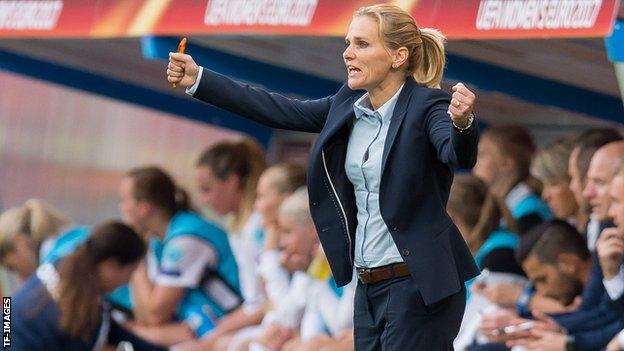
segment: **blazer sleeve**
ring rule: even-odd
[[[450,103],[450,95],[440,89],[429,89],[429,94],[425,102],[426,109],[425,128],[430,141],[437,150],[437,159],[453,168],[472,168],[476,162],[479,132],[476,118],[469,130],[460,131],[452,125],[452,121],[447,111]]]
[[[585,311],[578,311],[567,314],[553,316],[553,318],[559,325],[563,327],[571,333],[577,333],[594,329],[598,329],[616,321],[621,320],[616,312],[611,309],[608,302],[606,302],[594,309]]]
[[[279,94],[270,92],[260,88],[237,82],[221,74],[204,68],[202,72],[201,79],[193,97],[215,106],[270,127],[304,132],[319,133],[324,125],[332,102],[334,98],[331,96],[315,100],[300,100],[289,98]]]
[[[601,328],[576,334],[572,334],[574,337],[574,343],[576,351],[593,351],[605,347],[614,336],[624,328],[624,324],[619,319]]]

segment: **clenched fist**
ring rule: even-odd
[[[169,82],[186,88],[195,84],[199,71],[199,67],[190,55],[173,52],[169,54],[169,62],[167,68],[167,79]]]
[[[448,112],[456,126],[460,128],[468,127],[471,121],[471,116],[473,112],[473,109],[476,98],[475,94],[465,87],[463,83],[459,83],[452,87],[453,92],[451,102],[449,106]]]

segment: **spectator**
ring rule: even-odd
[[[279,164],[271,167],[263,172],[258,182],[255,208],[262,218],[262,223],[265,235],[264,250],[270,251],[278,248],[277,221],[277,214],[280,204],[300,187],[305,186],[306,178],[306,172],[303,167],[289,164]]]
[[[114,345],[121,340],[128,340],[132,342],[136,350],[158,350],[158,349],[126,333],[110,320],[110,310],[101,298],[103,293],[110,292],[129,281],[131,275],[144,255],[146,247],[142,239],[130,228],[118,222],[109,222],[94,228],[88,239],[73,252],[56,264],[48,263],[43,264],[14,297],[12,316],[12,349],[20,351],[72,351],[97,349],[114,350],[112,346],[106,348],[105,345]]]
[[[573,146],[572,142],[568,139],[560,140],[538,152],[532,161],[531,170],[532,175],[543,184],[542,197],[547,203],[556,218],[567,221],[571,224],[576,226],[579,231],[583,231],[586,220],[586,214],[581,209],[573,192],[570,188],[570,177],[568,173],[568,162]]]
[[[36,199],[30,199],[22,206],[9,209],[0,216],[0,263],[5,267],[17,273],[22,280],[26,280],[35,270],[40,263],[53,263],[60,258],[70,253],[86,239],[89,230],[85,227],[80,227],[68,229],[70,221],[56,209],[40,200]]]
[[[210,335],[203,339],[201,348],[208,348],[217,346],[218,350],[225,349],[238,330],[259,324],[264,314],[264,306],[266,299],[261,280],[257,272],[260,256],[263,250],[263,240],[262,219],[259,213],[253,211],[259,177],[266,167],[266,161],[261,146],[251,139],[245,138],[237,142],[220,142],[203,151],[196,164],[196,179],[202,204],[209,206],[220,216],[227,216],[227,224],[228,238],[238,266],[242,294],[244,302],[242,306],[228,315]]]
[[[518,243],[518,238],[516,234],[508,229],[515,230],[515,221],[503,203],[488,192],[487,186],[477,177],[467,174],[458,174],[455,178],[450,192],[447,210],[468,244],[480,269],[485,269],[496,272],[504,272],[525,275],[514,259],[514,253]],[[507,229],[500,228],[501,220],[506,224]]]
[[[484,132],[479,142],[479,148],[477,162],[472,172],[484,181],[489,187],[493,194],[503,199],[516,220],[520,233],[525,232],[533,226],[553,217],[546,203],[542,201],[536,193],[529,174],[529,169],[535,146],[529,133],[525,128],[515,125],[492,126]]]
[[[603,283],[610,297],[615,303],[616,308],[618,308],[620,316],[624,319],[624,274],[622,269],[622,265],[624,257],[624,167],[621,166],[618,172],[611,182],[609,189],[611,204],[609,210],[609,214],[613,219],[616,227],[605,229],[600,238],[597,244],[597,251],[604,277]],[[608,345],[607,350],[612,351],[624,349],[624,332],[620,332],[618,336]]]
[[[292,276],[288,289],[280,297],[273,301],[274,305],[271,312],[267,314],[263,320],[263,332],[252,345],[249,350],[280,350],[287,341],[298,335],[298,331],[307,301],[308,292],[315,281],[306,273],[319,246],[319,240],[310,214],[307,191],[302,188],[289,197],[280,205],[278,213],[278,220],[280,231],[280,245],[283,249],[281,257],[281,264]]]
[[[237,266],[224,231],[190,211],[188,200],[176,187],[170,176],[156,166],[132,169],[123,179],[120,188],[121,197],[120,208],[123,220],[151,241],[147,257],[139,266],[132,279],[131,285],[135,316],[139,325],[132,328],[135,332],[163,345],[171,345],[198,336],[209,334],[215,327],[217,320],[239,306],[240,301]],[[153,330],[150,335],[144,326],[160,326],[176,320],[183,321],[178,327],[163,331]]]
[[[622,139],[620,135],[613,129],[591,129],[579,135],[570,156],[568,166],[568,172],[570,176],[570,187],[574,194],[581,209],[587,214],[589,221],[584,227],[577,226],[585,235],[590,251],[594,252],[597,238],[600,232],[600,220],[590,217],[591,211],[587,198],[583,195],[583,191],[587,183],[587,172],[592,158],[595,152],[601,147],[611,142],[618,141]]]
[[[256,202],[254,206],[257,212],[261,215],[264,234],[264,250],[259,260],[258,273],[263,281],[269,304],[276,305],[270,301],[278,301],[288,289],[290,279],[289,274],[280,264],[280,239],[277,216],[279,207],[283,201],[295,192],[299,188],[306,185],[306,172],[303,167],[290,164],[276,164],[263,172],[258,182]],[[229,343],[228,350],[246,349],[249,341],[258,336],[263,328],[259,325],[245,328],[239,331]]]

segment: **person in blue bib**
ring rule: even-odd
[[[539,195],[537,181],[530,176],[530,164],[536,148],[530,133],[524,128],[518,125],[499,125],[489,127],[483,134],[479,142],[477,163],[471,172],[487,184],[493,194],[502,199],[516,221],[519,233],[524,233],[536,225],[554,218],[552,213],[547,204]]]
[[[4,211],[0,217],[0,263],[5,268],[13,272],[24,282],[35,270],[40,263],[52,262],[72,252],[74,248],[85,240],[87,234],[83,231],[71,229],[67,232],[70,222],[62,213],[46,203],[38,199],[30,199],[23,204]]]
[[[120,208],[124,222],[130,225],[149,240],[149,249],[146,259],[140,264],[131,281],[131,288],[136,325],[134,331],[155,342],[169,346],[193,338],[208,334],[215,326],[217,320],[239,306],[242,301],[239,290],[238,269],[225,232],[215,225],[210,223],[191,211],[186,195],[177,189],[171,177],[161,169],[154,167],[145,167],[132,170],[123,178],[120,189],[121,199]],[[179,321],[184,323],[171,324]]]
[[[9,209],[0,216],[0,264],[9,270],[15,272],[22,281],[28,279],[35,271],[38,266],[45,264],[55,264],[61,259],[74,252],[76,248],[87,240],[90,230],[90,226],[70,226],[70,220],[50,205],[38,199],[30,199],[21,206]],[[107,296],[107,298],[117,310],[128,312],[132,307],[128,286],[124,285]]]
[[[475,176],[468,174],[460,174],[455,177],[450,193],[447,211],[460,230],[474,256],[479,269],[493,272],[508,273],[524,276],[524,272],[515,259],[515,253],[519,240],[517,235],[512,231],[516,228],[515,221],[504,204],[490,193],[485,183]],[[501,219],[507,224],[504,228],[500,226]],[[468,291],[473,281],[473,279],[467,283]]]
[[[22,351],[49,351],[112,350],[121,340],[131,342],[136,350],[161,350],[161,348],[149,344],[126,332],[110,319],[110,307],[102,296],[128,282],[132,273],[145,253],[146,246],[137,233],[127,226],[117,222],[108,222],[94,228],[88,238],[67,256],[54,263],[47,262],[38,267],[36,271],[13,297],[12,326],[12,341],[11,350]]]

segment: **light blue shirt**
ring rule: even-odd
[[[355,266],[359,268],[373,268],[395,263],[404,262],[386,225],[381,216],[379,201],[379,192],[381,176],[382,158],[387,133],[395,106],[403,86],[401,86],[394,96],[375,111],[373,111],[367,93],[359,99],[353,105],[356,117],[353,123],[348,143],[345,167],[346,173],[349,179],[354,186],[357,209],[357,224],[355,242]]]

